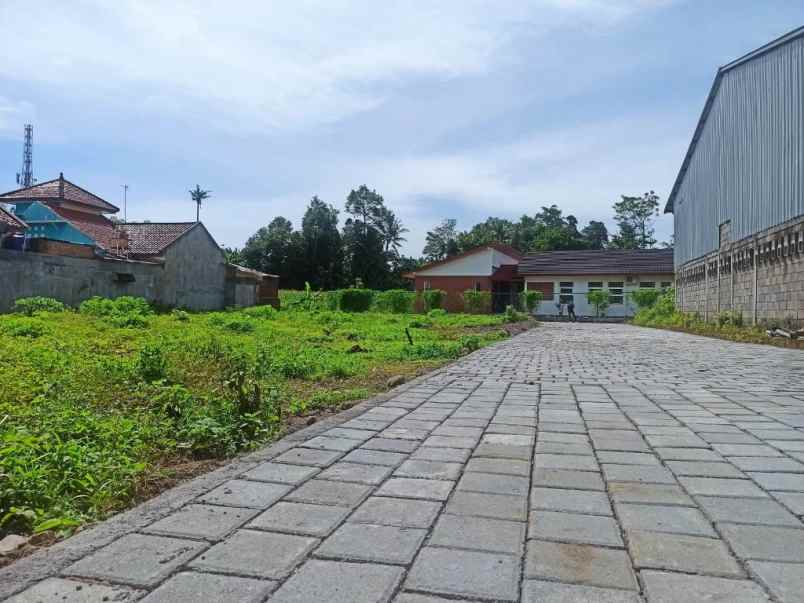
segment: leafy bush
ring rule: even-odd
[[[523,309],[524,307],[529,314],[532,314],[534,310],[543,299],[543,295],[542,291],[529,290],[521,292],[520,299]]]
[[[187,322],[191,319],[189,315],[186,311],[179,309],[173,309],[171,312],[171,316],[175,319],[180,322]]]
[[[466,351],[471,352],[478,350],[481,346],[481,341],[479,337],[474,335],[462,336],[460,340],[461,347],[465,349]]]
[[[510,323],[523,321],[528,319],[528,314],[522,313],[517,311],[512,305],[507,305],[505,311],[503,315],[505,321]]]
[[[0,326],[0,330],[9,335],[15,337],[37,338],[43,335],[46,331],[45,325],[40,319],[25,317],[13,317],[5,320]]]
[[[416,344],[407,346],[402,349],[401,357],[404,359],[416,359],[425,360],[445,358],[456,358],[460,353],[460,347],[453,344],[423,343]]]
[[[365,312],[370,309],[374,298],[374,291],[369,289],[345,289],[340,292],[339,301],[340,310],[346,312]]]
[[[587,298],[590,304],[592,304],[595,308],[596,317],[600,317],[605,314],[610,304],[610,296],[608,291],[602,290],[592,290],[587,293]]]
[[[277,312],[271,305],[263,305],[261,306],[255,306],[244,309],[240,312],[245,315],[254,318],[268,320],[272,320],[276,319]]]
[[[435,289],[429,289],[422,291],[421,295],[424,309],[424,311],[428,313],[433,310],[442,309],[442,307],[446,298],[446,291]]]
[[[415,318],[409,322],[408,327],[413,328],[426,329],[432,327],[433,325],[432,321],[425,319],[419,318]]]
[[[79,309],[80,313],[93,316],[102,317],[129,314],[138,314],[144,316],[148,316],[153,314],[153,310],[147,301],[143,298],[127,296],[123,296],[113,299],[95,296],[81,303]]]
[[[629,296],[637,306],[640,309],[653,307],[663,293],[662,291],[655,289],[638,289],[629,293]]]
[[[148,343],[142,349],[139,354],[137,361],[137,372],[143,380],[150,383],[156,381],[166,379],[167,363],[159,343]]]
[[[380,292],[375,296],[377,309],[382,311],[401,314],[411,312],[415,301],[415,293],[402,289],[394,289]]]
[[[427,311],[427,317],[431,319],[435,319],[447,316],[448,312],[444,309],[438,308]]]
[[[38,296],[40,297],[36,297],[20,298],[15,301],[13,307],[13,312],[24,314],[27,316],[32,316],[40,312],[62,312],[66,309],[64,304],[56,299]]]
[[[490,311],[491,309],[492,296],[490,291],[465,290],[463,296],[466,311],[473,314],[486,313]]]

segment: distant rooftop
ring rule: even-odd
[[[59,178],[36,184],[32,186],[11,191],[0,195],[0,201],[12,202],[34,200],[62,202],[66,201],[84,205],[106,213],[118,213],[119,208],[90,192],[67,180],[60,174]]]
[[[129,235],[129,251],[128,256],[135,259],[151,258],[161,255],[165,249],[200,222],[193,222],[157,223],[151,222],[129,222],[118,225]]]
[[[672,249],[638,249],[636,250],[589,250],[534,252],[525,254],[518,267],[518,275],[582,275],[599,274],[603,275],[636,274],[672,274],[674,270]]]

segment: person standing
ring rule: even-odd
[[[573,322],[577,321],[576,320],[575,309],[574,299],[571,299],[567,305],[568,315],[569,320]]]

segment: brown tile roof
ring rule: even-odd
[[[102,249],[110,250],[112,246],[112,241],[115,237],[115,223],[104,216],[96,214],[68,209],[57,206],[50,206],[50,210],[59,215],[83,233],[94,240]]]
[[[30,187],[15,190],[0,195],[0,200],[14,201],[29,200],[50,200],[69,201],[89,206],[107,213],[116,213],[120,209],[101,198],[67,180],[60,174],[59,178],[37,184]]]
[[[18,217],[5,210],[1,205],[0,207],[0,222],[8,229],[14,231],[22,231],[27,229],[28,225]]]
[[[674,270],[672,249],[641,249],[639,250],[590,250],[535,252],[527,253],[518,266],[518,275],[574,275],[597,274],[672,274]]]
[[[122,225],[129,236],[129,257],[137,259],[144,259],[156,257],[162,254],[166,248],[199,223],[193,222],[171,223],[130,222]]]

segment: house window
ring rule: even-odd
[[[623,293],[623,282],[608,282],[608,286],[610,295],[609,300],[611,305],[622,304],[624,300]]]
[[[603,282],[588,282],[588,289],[589,291],[600,290],[603,288]]]
[[[526,285],[527,290],[532,291],[540,291],[542,294],[542,299],[546,301],[553,300],[554,296],[554,282],[527,282]]]
[[[667,289],[671,288],[672,284],[672,282],[661,282],[661,289]]]
[[[656,283],[652,282],[644,281],[645,282],[640,282],[639,288],[655,288]]]
[[[566,304],[573,303],[574,298],[573,293],[573,282],[560,282],[560,295],[559,300],[561,304]]]

